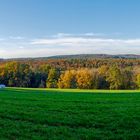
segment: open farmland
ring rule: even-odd
[[[124,140],[140,139],[140,91],[111,91],[75,90],[41,89],[30,89],[10,88],[0,89],[0,139],[40,139],[45,140],[43,139],[75,140],[80,139],[85,140],[95,139],[111,140],[109,139],[116,140],[126,139]]]

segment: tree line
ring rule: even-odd
[[[54,60],[32,61],[11,61],[1,62],[0,69],[0,83],[10,87],[20,87],[43,88],[58,88],[89,89],[139,89],[140,87],[140,61],[136,59],[133,60],[129,59],[92,59],[87,60],[75,59],[69,59],[67,60]]]

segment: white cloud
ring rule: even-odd
[[[56,35],[52,35],[52,37],[61,38],[62,37],[66,37],[73,36],[73,34],[63,33],[57,33]]]
[[[103,37],[114,36],[116,37],[123,34],[118,32],[112,33],[98,33],[88,32],[86,33],[77,34],[63,33],[58,33],[54,35],[53,35],[50,37],[56,38],[69,37]]]
[[[24,49],[26,47],[22,46],[19,46],[20,49]]]
[[[91,37],[104,36],[111,35],[109,34],[100,33],[86,32],[88,33],[77,34],[63,33],[59,33],[55,35],[52,35],[52,37],[56,38],[69,37]],[[113,34],[116,35],[116,33]]]
[[[60,38],[55,38],[41,39],[37,39],[32,41],[31,44],[35,45],[39,45],[56,46],[82,46],[80,47],[85,46],[106,47],[118,47],[123,46],[121,47],[129,46],[133,47],[134,46],[140,46],[140,39],[113,39],[99,38],[95,38],[91,37],[93,38],[88,37],[90,38],[84,37],[62,37]]]
[[[140,54],[140,50],[139,47],[129,47],[131,48],[125,47],[93,47],[89,46],[85,47],[77,46],[57,47],[49,47],[31,46],[33,47],[29,46],[31,47],[25,47],[21,49],[22,48],[14,48],[6,49],[4,50],[0,49],[0,55],[2,58],[6,58],[25,57],[44,57],[58,55],[62,55],[79,54],[112,54],[126,54],[124,53],[133,54]]]
[[[2,41],[0,41],[0,57],[3,58],[27,57],[43,57],[55,55],[59,55],[78,54],[98,54],[102,53],[107,54],[139,54],[140,56],[140,38],[134,39],[119,39],[103,37],[95,37],[92,33],[78,34],[80,35],[66,34],[60,33],[57,35],[51,36],[47,38],[37,39],[32,40],[27,38],[21,39],[19,37],[11,39],[8,38]]]

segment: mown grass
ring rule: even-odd
[[[0,89],[0,139],[11,139],[15,140],[16,139],[20,140],[27,139],[44,140],[48,139],[55,140],[53,139],[64,140],[122,140],[136,140],[140,139],[140,91],[112,91],[72,90],[63,90],[53,89],[55,90],[47,89],[48,90],[40,89],[28,89],[9,88],[5,89]],[[130,94],[123,94],[128,93]]]

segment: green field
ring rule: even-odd
[[[55,89],[53,90],[49,89],[45,90],[41,89],[28,89],[9,88],[5,89],[0,89],[0,139],[21,140],[25,139],[28,140],[44,140],[48,139],[55,140],[53,139],[64,140],[124,140],[136,140],[140,139],[140,91],[113,91],[71,90],[59,90]]]

